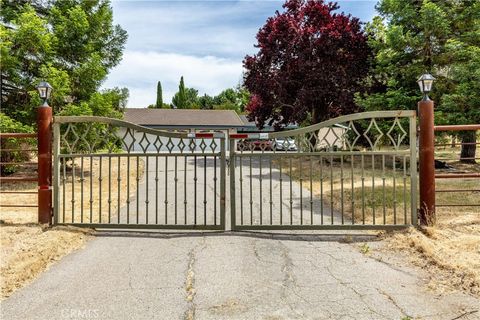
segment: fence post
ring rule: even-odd
[[[38,106],[37,113],[38,141],[38,222],[42,224],[51,224],[52,214],[52,148],[52,124],[53,120],[52,115],[52,108],[46,104]]]
[[[431,225],[435,220],[435,171],[434,148],[434,102],[427,98],[422,100],[418,103],[419,119],[420,132],[419,133],[419,177],[420,199],[420,225]]]

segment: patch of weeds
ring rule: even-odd
[[[368,244],[367,243],[363,243],[360,247],[360,251],[364,254],[368,254],[370,252],[370,248]]]

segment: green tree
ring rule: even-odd
[[[54,88],[50,102],[56,113],[73,103],[78,107],[87,105],[96,93],[110,70],[120,62],[127,37],[126,32],[118,25],[113,25],[113,15],[109,0],[92,0],[86,1],[70,0],[68,1],[1,1],[0,28],[1,79],[2,111],[11,117],[25,124],[32,124],[36,121],[34,109],[40,102],[34,86],[42,79],[48,81]],[[115,99],[105,99],[114,103],[124,100],[126,89],[111,90],[108,95],[118,95]],[[119,110],[118,106],[110,105],[110,114],[115,114]]]
[[[163,106],[163,101],[162,86],[160,81],[158,81],[157,86],[157,94],[156,103],[155,107],[158,108],[162,108]]]
[[[189,88],[185,87],[183,76],[182,75],[179,86],[179,91],[173,96],[172,100],[172,104],[174,108],[181,109],[196,109],[200,108],[198,97],[198,90],[193,88]]]
[[[447,50],[451,53],[455,60],[451,67],[450,71],[451,77],[454,82],[451,89],[441,97],[440,105],[438,115],[443,123],[465,124],[480,123],[480,46],[470,46],[456,40],[448,41]],[[459,132],[462,142],[469,144],[462,145],[461,156],[463,162],[471,163],[475,163],[476,145],[476,131]]]
[[[185,88],[184,79],[182,75],[180,81],[179,86],[179,90],[174,96],[172,99],[172,103],[174,107],[180,109],[184,109],[188,108],[187,103],[186,89]]]
[[[400,109],[414,109],[421,96],[415,80],[422,74],[428,71],[438,79],[431,96],[436,102],[436,123],[480,123],[478,104],[472,105],[478,100],[479,90],[473,90],[478,82],[478,60],[480,44],[480,2],[473,0],[419,1],[401,0],[381,0],[376,7],[380,15],[367,25],[366,30],[369,35],[369,44],[375,53],[374,66],[365,84],[370,88],[366,95],[357,95],[356,101],[367,110]],[[475,148],[464,146],[461,153],[474,154]],[[471,134],[463,134],[462,139],[470,141],[476,138]]]
[[[213,105],[214,103],[213,109],[221,110],[224,109],[230,110],[234,110],[238,113],[244,113],[245,107],[248,103],[250,95],[246,89],[239,86],[240,87],[234,88],[229,88],[223,91],[219,94],[213,98]]]
[[[200,109],[213,109],[214,105],[214,99],[210,96],[206,94],[204,94],[204,95],[198,98],[198,102]]]
[[[248,91],[240,86],[236,88],[229,88],[224,90],[214,97],[205,94],[199,97],[197,89],[184,87],[185,101],[184,108],[191,109],[204,109],[227,110],[233,110],[239,113],[243,113],[245,108],[248,103],[250,95]],[[172,99],[172,104],[178,108],[181,103],[180,94],[181,90],[179,90]]]

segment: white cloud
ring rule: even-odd
[[[144,107],[155,102],[157,80],[162,82],[164,101],[169,102],[174,94],[178,89],[179,79],[183,74],[186,87],[193,87],[199,90],[199,94],[206,93],[210,95],[215,95],[227,88],[236,86],[240,82],[242,71],[242,63],[237,59],[228,59],[211,56],[199,57],[174,53],[166,53],[131,51],[126,51],[120,65],[111,72],[104,86],[106,88],[115,86],[128,87],[130,91],[128,107]]]
[[[138,2],[127,1],[113,3],[115,21],[125,28],[129,35],[127,50],[139,51],[176,52],[183,54],[199,56],[212,55],[222,57],[235,57],[241,60],[246,54],[254,52],[255,36],[259,28],[276,9],[281,7],[281,2],[257,3],[253,2],[215,1],[172,1]]]
[[[236,86],[240,80],[242,69],[242,60],[246,54],[253,54],[258,50],[254,48],[256,33],[268,17],[273,15],[276,10],[281,10],[283,0],[267,1],[234,1],[226,0],[210,1],[114,0],[112,3],[115,23],[120,24],[129,34],[123,59],[119,66],[113,69],[103,87],[127,87],[130,91],[129,107],[144,107],[155,102],[157,81],[161,80],[164,93],[164,101],[169,102],[178,88],[180,76],[184,75],[186,86],[198,89],[200,94],[206,93],[212,95],[217,94],[225,88]],[[341,9],[368,20],[373,16],[375,0],[358,0],[350,1],[340,0]]]

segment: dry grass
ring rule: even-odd
[[[387,248],[400,252],[407,253],[409,258],[412,263],[425,269],[431,277],[429,287],[437,291],[448,291],[454,289],[461,289],[480,298],[480,213],[457,214],[452,211],[450,215],[439,215],[437,225],[420,230],[412,228],[405,231],[392,234],[386,237]]]
[[[89,237],[89,231],[63,227],[57,227],[45,230],[37,224],[10,225],[1,226],[1,256],[0,269],[2,281],[1,286],[1,297],[5,298],[11,295],[15,290],[24,286],[34,279],[51,265],[69,253],[82,247]]]
[[[66,164],[65,173],[65,185],[63,182],[63,174],[61,178],[59,198],[60,196],[60,203],[59,222],[71,223],[72,222],[97,223],[101,222],[105,223],[117,216],[117,208],[125,204],[128,198],[135,195],[138,180],[142,177],[144,162],[141,158],[136,158],[118,157],[116,158],[102,158],[102,162],[97,158],[93,158],[91,166],[89,158],[85,158],[83,162],[83,178],[85,179],[82,184],[82,165],[81,160],[76,159],[73,168],[71,160]]]
[[[0,262],[1,282],[1,299],[9,296],[17,289],[27,284],[54,263],[69,253],[82,247],[90,236],[92,230],[69,227],[61,227],[45,228],[37,223],[37,208],[2,208],[0,213],[1,225]],[[95,208],[98,212],[100,204],[97,200],[100,193],[98,178],[98,168],[100,164],[98,160],[94,159],[92,169],[86,164],[84,173],[85,177],[84,184],[90,185],[90,170],[92,174],[92,191]],[[37,200],[37,194],[0,194],[0,203],[5,204],[35,204]],[[1,190],[37,191],[36,183],[28,183],[14,184],[10,183],[0,185]],[[126,197],[126,183],[120,183],[121,198]],[[104,181],[102,181],[102,197],[108,197],[108,191]],[[113,210],[117,202],[117,193],[111,195]],[[108,213],[108,201],[101,203],[102,211]],[[126,176],[126,164],[122,161],[120,165],[120,170]],[[131,167],[130,177],[136,177],[136,165]],[[70,203],[72,193],[68,192],[66,196],[66,203]],[[111,171],[118,170],[117,163],[112,163]],[[139,163],[139,176],[142,176],[143,164]],[[71,190],[71,181],[66,181],[65,186]],[[131,193],[135,191],[135,183],[130,186]],[[75,186],[74,190],[78,197],[79,189]],[[107,159],[103,159],[101,166],[105,166]]]
[[[394,233],[386,238],[387,248],[400,252],[407,253],[412,263],[425,269],[431,277],[429,286],[436,291],[447,291],[461,289],[480,298],[480,207],[473,207],[458,206],[454,207],[437,207],[435,224],[431,227],[420,229],[411,228],[403,232]],[[446,170],[438,170],[439,172],[458,173],[480,172],[480,164],[470,164],[460,163],[458,159],[460,152],[460,148],[453,148],[447,147],[436,151],[436,157],[450,159],[446,162],[453,168]],[[480,192],[438,192],[436,198],[436,205],[449,204],[480,204]],[[473,190],[480,190],[480,179],[438,179],[436,183],[436,190],[468,189]]]
[[[430,287],[437,290],[460,289],[480,297],[480,207],[442,207],[437,209],[437,220],[434,226],[419,230],[412,228],[402,232],[388,233],[386,237],[386,248],[407,254],[414,264],[426,269],[431,276]],[[315,195],[320,196],[321,179],[323,176],[323,200],[336,210],[341,211],[343,202],[344,211],[351,213],[353,194],[354,202],[354,216],[356,220],[362,219],[362,195],[365,194],[365,221],[370,224],[373,220],[373,209],[375,206],[376,224],[383,224],[383,203],[386,207],[385,214],[387,223],[392,223],[394,215],[393,171],[391,165],[385,169],[386,185],[383,189],[382,170],[378,171],[383,165],[375,159],[375,192],[372,192],[372,170],[363,170],[364,186],[362,192],[362,170],[356,167],[353,171],[354,188],[352,193],[351,183],[352,177],[350,163],[344,161],[343,184],[344,192],[342,197],[342,173],[339,162],[325,163],[321,172],[319,164],[313,168],[313,179],[312,188]],[[455,193],[451,192],[437,193],[436,204],[480,204],[480,192]],[[466,189],[480,189],[480,181],[476,179],[446,179],[437,181],[436,186],[437,190]],[[397,165],[397,170],[396,199],[398,203],[396,213],[398,223],[403,223],[404,206],[403,167]],[[309,183],[305,183],[309,173],[309,159],[302,162],[302,174],[300,174],[300,161],[298,158],[292,162],[292,178],[298,180],[303,176],[305,187],[310,188]],[[450,162],[456,171],[480,172],[480,165],[467,165],[456,162]],[[409,193],[410,182],[408,177],[405,182],[406,189],[405,198],[409,203],[410,191]],[[365,161],[365,168],[371,168],[372,161]],[[282,166],[288,166],[288,160],[283,159]],[[410,209],[407,204],[407,216]],[[382,191],[385,190],[385,199]]]
[[[480,207],[438,207],[436,213],[437,217],[436,222],[433,226],[422,229],[411,228],[402,232],[389,234],[386,238],[387,248],[400,252],[407,253],[410,260],[416,265],[426,269],[431,277],[429,286],[436,291],[444,291],[460,289],[480,297]],[[446,193],[437,193],[436,204],[480,204],[480,192],[458,193]],[[439,180],[436,184],[436,189],[480,189],[480,183],[479,179],[461,180]]]
[[[376,156],[373,160],[371,156],[363,157],[363,170],[361,165],[362,158],[358,156],[353,158],[353,167],[351,156],[345,156],[342,163],[341,157],[324,157],[321,161],[319,157],[312,157],[312,160],[308,157],[292,157],[292,179],[299,181],[302,177],[304,186],[310,189],[310,160],[312,164],[312,189],[315,197],[322,197],[325,204],[329,205],[338,212],[342,212],[345,217],[353,217],[355,223],[376,224],[399,224],[410,223],[410,190],[409,163],[398,158],[394,159],[390,156]],[[290,158],[281,159],[283,168],[290,168]],[[289,173],[288,169],[284,169],[285,173]],[[395,170],[392,169],[395,163]]]

